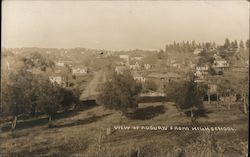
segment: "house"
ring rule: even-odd
[[[64,67],[65,65],[65,63],[61,61],[57,62],[54,64],[57,66]]]
[[[56,66],[54,70],[51,73],[50,71],[49,80],[52,83],[56,83],[60,85],[60,86],[67,87],[69,84],[69,79],[71,75],[70,70],[70,69],[66,67]]]
[[[129,60],[129,56],[127,55],[120,55],[119,57],[122,59]]]
[[[140,67],[140,65],[137,61],[135,64],[129,65],[129,68],[132,70],[138,70]]]
[[[123,72],[128,68],[125,66],[116,66],[115,71],[117,74],[123,74]]]
[[[216,54],[214,54],[213,57],[215,60],[221,59],[221,56],[220,56]]]
[[[193,54],[197,55],[202,52],[202,49],[195,49],[193,53]]]
[[[201,80],[204,79],[204,75],[201,70],[197,70],[194,74],[195,75],[197,79]]]
[[[209,66],[207,65],[203,66],[198,66],[197,65],[196,70],[199,70],[203,72],[203,73],[209,70]]]
[[[197,66],[196,68],[196,72],[195,70],[194,74],[196,78],[195,82],[203,82],[205,78],[205,76],[208,74],[209,66],[207,65],[203,66]]]
[[[142,76],[137,72],[132,72],[132,77],[133,75],[134,80],[141,82],[145,82],[146,80],[146,78]]]
[[[142,59],[142,57],[134,57],[131,59],[141,61]]]
[[[89,73],[88,72],[88,68],[79,66],[75,67],[72,67],[72,74],[75,75],[81,75]]]
[[[152,65],[148,64],[145,64],[143,65],[144,69],[148,70],[152,68]]]
[[[223,70],[229,68],[229,63],[224,59],[221,58],[219,59],[214,60],[212,67],[214,68],[218,68]]]
[[[63,76],[60,74],[52,74],[49,76],[49,80],[51,83],[55,83],[61,86],[68,86],[68,81],[67,77]]]

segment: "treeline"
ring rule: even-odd
[[[215,42],[206,42],[198,43],[194,40],[191,42],[187,41],[177,42],[174,41],[174,42],[170,44],[166,44],[165,48],[165,52],[172,53],[172,52],[183,53],[193,52],[196,49],[202,49],[209,50],[218,47]],[[233,40],[231,41],[227,38],[226,38],[224,43],[225,44],[220,47],[225,49],[236,48],[249,48],[249,38],[247,41],[243,42],[243,40],[241,40],[238,42],[237,40]]]
[[[73,105],[79,103],[79,92],[75,89],[63,88],[57,84],[50,82],[48,77],[50,72],[53,72],[54,63],[45,56],[41,54],[37,53],[32,53],[24,57],[12,55],[7,56],[3,59],[7,64],[8,66],[3,65],[2,69],[1,92],[1,110],[0,115],[6,117],[12,116],[12,129],[15,129],[18,117],[23,116],[33,117],[38,114],[47,114],[49,118],[49,125],[54,115],[60,110],[65,110],[69,109]]]
[[[197,43],[197,42],[193,40],[192,42],[187,41],[177,42],[174,41],[174,42],[170,44],[166,44],[165,48],[165,52],[169,52],[172,53],[170,52],[186,53],[192,52],[196,49],[198,48],[199,49],[207,49],[216,48],[216,43],[214,42],[207,42]]]

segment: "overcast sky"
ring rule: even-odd
[[[158,49],[163,48],[165,44],[175,41],[191,40],[202,41],[214,41],[219,44],[223,43],[226,37],[230,39],[245,40],[249,38],[249,2],[245,1],[149,1],[74,1],[30,1],[4,1],[2,7],[2,47],[43,47],[66,48],[80,47],[91,48],[119,50],[134,49]]]

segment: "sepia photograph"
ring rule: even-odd
[[[249,44],[250,3],[246,0],[127,0],[96,0],[92,1],[86,0],[3,0],[1,12],[1,70],[0,125],[0,157],[247,157],[249,150]]]

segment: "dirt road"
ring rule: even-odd
[[[95,71],[94,75],[93,79],[92,79],[86,87],[86,88],[82,93],[80,99],[83,100],[94,96],[98,94],[98,92],[96,91],[98,84],[103,83],[105,80],[105,75],[104,71],[100,70],[96,72]]]

